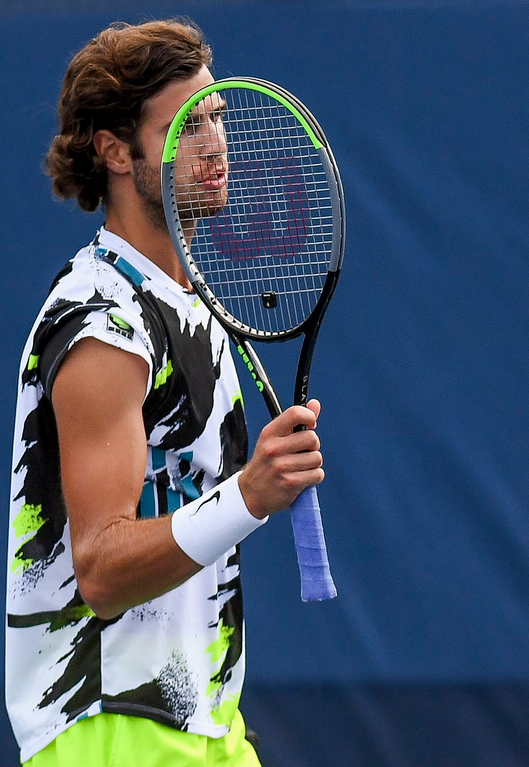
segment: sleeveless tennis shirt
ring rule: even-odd
[[[148,450],[144,487],[136,515],[142,519],[167,514],[215,487],[238,503],[242,502],[234,475],[246,460],[247,439],[241,395],[226,334],[195,295],[184,289],[123,240],[102,228],[91,245],[81,250],[59,274],[29,336],[22,358],[15,429],[9,535],[6,658],[6,694],[8,711],[24,762],[77,720],[103,711],[145,716],[181,730],[216,737],[226,735],[238,704],[244,676],[243,622],[238,547],[170,592],[108,621],[99,619],[83,601],[75,582],[67,518],[60,485],[57,434],[50,398],[54,377],[68,350],[82,338],[92,337],[143,357],[151,372],[143,408]]]

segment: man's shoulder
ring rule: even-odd
[[[54,312],[58,304],[69,303],[79,303],[87,306],[105,304],[119,306],[123,301],[129,310],[134,312],[134,298],[137,288],[122,270],[116,267],[116,255],[101,246],[97,239],[80,249],[56,274],[43,307],[44,313]]]

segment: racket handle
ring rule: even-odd
[[[334,598],[337,593],[330,571],[317,492],[315,486],[304,489],[291,506],[291,517],[297,556],[301,579],[301,598],[303,602],[320,601]]]

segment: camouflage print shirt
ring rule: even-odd
[[[141,519],[167,514],[187,503],[198,503],[202,494],[214,487],[241,502],[237,483],[229,479],[246,461],[247,438],[240,390],[225,333],[193,293],[188,292],[119,237],[102,228],[91,245],[81,250],[59,274],[28,338],[21,365],[15,432],[9,535],[6,660],[7,706],[24,762],[78,719],[104,711],[146,716],[181,730],[219,737],[226,733],[237,706],[244,676],[243,627],[238,548],[232,550],[174,590],[108,621],[98,618],[82,600],[74,575],[67,517],[61,492],[56,428],[50,398],[53,379],[68,350],[81,338],[92,337],[140,356],[149,364],[150,376],[143,411],[149,453],[138,514]]]

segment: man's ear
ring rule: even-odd
[[[98,131],[94,134],[93,141],[97,154],[105,159],[108,170],[118,174],[125,174],[130,172],[132,168],[132,163],[129,146],[127,143],[118,138],[109,130],[103,129]]]

